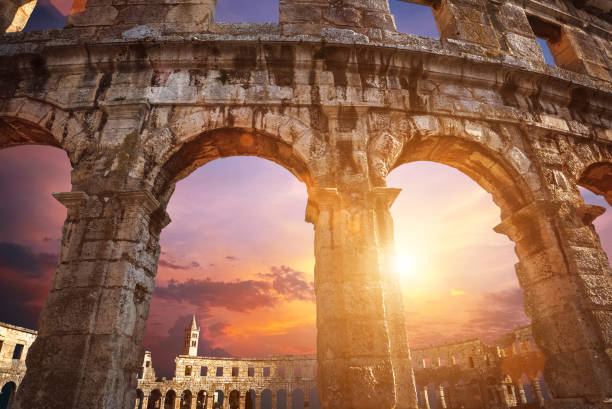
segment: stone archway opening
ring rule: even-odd
[[[0,390],[0,409],[11,409],[14,399],[17,388],[16,382],[8,382],[4,384]]]
[[[396,168],[387,178],[388,185],[402,190],[391,209],[394,221],[396,254],[396,267],[405,288],[404,297],[411,346],[416,356],[416,369],[463,367],[467,370],[479,367],[487,368],[487,353],[466,352],[459,346],[463,341],[479,338],[495,347],[498,338],[530,322],[524,313],[523,296],[514,269],[517,260],[512,242],[505,236],[495,233],[492,228],[499,224],[500,209],[485,190],[463,173],[449,166],[432,162],[414,162]],[[456,343],[457,347],[439,354],[432,351],[414,351],[427,346],[442,343]]]
[[[297,152],[283,142],[266,134],[235,129],[225,129],[205,133],[195,137],[172,155],[156,180],[154,191],[162,203],[169,202],[167,211],[173,222],[161,234],[161,254],[156,281],[158,287],[152,301],[151,316],[169,315],[167,319],[177,320],[163,311],[163,305],[178,301],[202,317],[212,310],[214,318],[202,323],[198,353],[203,356],[230,352],[235,356],[258,356],[279,353],[314,352],[316,339],[313,281],[312,227],[303,221],[308,197],[306,187],[312,185],[310,171]],[[275,319],[286,328],[282,337],[266,333],[266,328],[276,328]],[[262,307],[279,313],[260,315]],[[160,360],[152,351],[157,373]],[[145,335],[145,347],[155,350]],[[292,288],[284,286],[285,279],[292,283]],[[256,350],[257,346],[266,345],[266,350]],[[253,342],[259,337],[266,342]],[[247,393],[246,402],[248,408],[250,397]]]
[[[40,146],[15,146],[5,149],[0,149],[0,194],[4,199],[0,204],[0,273],[3,277],[2,294],[0,304],[0,321],[36,330],[39,314],[45,299],[51,288],[52,277],[58,261],[61,245],[62,225],[66,216],[66,209],[52,196],[53,192],[70,190],[70,164],[64,151],[54,147]]]
[[[599,236],[602,249],[606,255],[612,254],[612,212],[610,212],[612,205],[612,163],[606,162],[597,162],[587,167],[578,178],[578,188],[583,200],[586,205],[582,210],[582,219],[587,224],[592,224],[595,233]]]

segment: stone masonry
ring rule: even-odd
[[[36,337],[36,332],[28,329],[19,327],[4,323],[0,323],[0,392],[8,391],[10,395],[7,402],[10,408],[14,400],[14,395],[18,385],[20,384],[26,372],[25,360],[29,350]],[[0,397],[0,409],[3,401]]]
[[[454,166],[481,185],[500,208],[501,223],[494,229],[513,240],[519,260],[516,269],[537,345],[546,358],[544,376],[554,399],[546,404],[552,408],[610,408],[612,403],[612,272],[592,222],[603,210],[583,203],[578,185],[612,198],[612,60],[610,0],[454,0],[418,1],[431,7],[441,36],[440,41],[397,32],[386,0],[279,0],[279,24],[219,24],[214,22],[215,0],[76,0],[64,30],[28,33],[7,33],[0,38],[0,148],[26,144],[47,144],[65,150],[72,164],[72,191],[54,195],[68,210],[57,271],[39,321],[39,334],[27,357],[28,371],[15,398],[18,409],[133,409],[137,374],[144,355],[141,345],[160,253],[159,233],[170,222],[165,210],[176,183],[215,158],[242,155],[259,156],[284,166],[309,188],[305,219],[315,226],[318,392],[324,409],[415,409],[417,396],[397,274],[393,269],[393,223],[389,209],[400,190],[385,186],[388,172],[407,162],[426,160]],[[559,67],[547,66],[535,37],[546,39]],[[2,2],[2,15],[13,13],[13,2]]]

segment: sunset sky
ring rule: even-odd
[[[311,353],[317,351],[313,286],[313,226],[303,221],[307,197],[305,186],[284,168],[263,159],[243,157],[217,160],[199,169],[179,184],[167,210],[173,221],[161,234],[162,254],[144,344],[153,354],[154,365],[161,375],[170,375],[174,356],[181,351],[183,329],[194,312],[202,329],[199,355],[259,356],[276,353]],[[399,167],[388,177],[388,185],[404,189],[392,209],[395,222],[397,251],[404,267],[402,284],[410,341],[416,346],[475,337],[490,339],[529,321],[523,311],[522,296],[513,267],[517,261],[511,241],[491,229],[500,222],[499,211],[488,194],[465,175],[444,165],[420,162]],[[20,147],[0,150],[0,320],[34,329],[57,261],[65,209],[50,196],[52,192],[70,191],[70,165],[64,152],[50,147]],[[219,21],[278,21],[275,1],[245,1],[219,0],[217,15]],[[401,31],[437,36],[430,10],[394,1],[390,2]],[[607,213],[595,222],[607,251],[612,243],[612,212]],[[69,0],[50,0],[64,14],[70,7]],[[586,192],[587,201],[605,206],[604,200]]]

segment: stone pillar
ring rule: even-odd
[[[425,409],[431,409],[430,406],[428,392],[428,388],[426,387],[424,387],[422,391],[423,407]]]
[[[190,409],[197,409],[197,394],[192,394],[190,405]]]
[[[277,409],[278,405],[277,401],[278,395],[278,391],[272,390],[271,391],[271,409]],[[291,408],[286,408],[289,409]]]
[[[441,384],[439,387],[439,394],[440,408],[443,409],[447,409],[447,405],[445,393],[444,388]]]
[[[160,205],[148,191],[126,192],[107,192],[97,195],[88,195],[82,192],[61,193],[53,195],[69,209],[63,229],[62,247],[51,290],[39,318],[38,336],[27,356],[28,370],[21,385],[15,408],[75,409],[86,408],[112,409],[133,407],[136,398],[137,374],[144,356],[142,341],[159,254],[159,234],[164,222],[153,213]],[[59,395],[57,391],[72,391]]]
[[[517,392],[518,390],[518,395],[517,402],[519,406],[523,406],[527,404],[527,400],[526,395],[523,384],[521,383],[517,383],[516,386]]]
[[[349,407],[353,409],[389,409],[395,407],[395,385],[390,353],[383,292],[383,277],[380,271],[376,241],[373,199],[370,192],[339,193],[335,188],[310,188],[309,193],[309,204],[307,210],[307,220],[314,224],[315,234],[315,290],[317,298],[317,334],[318,384],[322,408],[327,409]]]
[[[0,33],[9,32],[17,32],[23,30],[27,23],[37,3],[37,0],[6,0],[0,3]]]
[[[538,347],[546,357],[544,376],[556,400],[564,401],[559,403],[578,407],[584,399],[603,403],[607,396],[612,396],[612,362],[610,354],[612,350],[612,339],[609,335],[609,329],[612,325],[612,302],[608,296],[612,291],[611,272],[607,258],[592,227],[592,208],[585,209],[574,203],[569,202],[535,201],[506,218],[494,229],[509,236],[516,243],[516,252],[520,261],[516,266],[519,282],[525,293],[525,307],[527,315],[532,319],[532,331]]]
[[[383,273],[384,304],[389,335],[391,358],[394,373],[396,404],[396,409],[407,409],[416,408],[418,404],[414,375],[408,340],[399,273],[395,267],[396,252],[395,248],[393,220],[390,212],[390,208],[400,192],[400,189],[381,187],[375,187],[373,191],[375,210],[377,222],[377,233],[379,252],[379,264]]]
[[[292,409],[293,407],[293,390],[291,389],[287,389],[286,396],[287,403],[286,404],[286,408],[288,409]]]
[[[542,393],[541,386],[539,379],[537,377],[533,379],[532,384],[533,389],[535,397],[538,407],[544,407],[544,398]]]
[[[141,409],[147,409],[148,407],[149,396],[147,395],[145,395],[142,402]]]

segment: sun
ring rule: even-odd
[[[395,257],[395,261],[394,265],[396,270],[400,275],[404,277],[408,277],[412,275],[414,271],[415,264],[415,260],[412,254],[405,252],[399,252]]]

